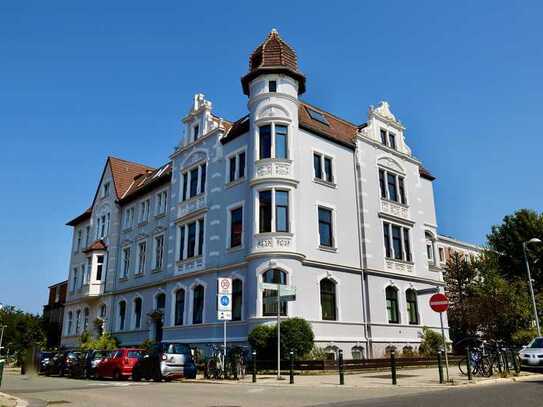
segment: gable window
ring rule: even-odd
[[[157,271],[161,270],[163,265],[163,261],[164,241],[164,235],[160,235],[155,237],[154,242],[154,270]]]
[[[119,302],[119,330],[121,331],[125,329],[126,315],[126,303],[123,299],[123,301]]]
[[[396,149],[396,139],[395,134],[389,132],[389,146],[394,149]]]
[[[386,303],[388,319],[388,323],[399,323],[398,295],[398,290],[392,286],[388,286],[386,289]]]
[[[77,234],[77,239],[76,252],[79,252],[81,248],[82,238],[82,230],[80,229],[78,229]]]
[[[109,196],[110,188],[110,184],[111,183],[107,182],[103,184],[102,197],[107,197]]]
[[[313,157],[314,173],[314,177],[323,181],[330,183],[334,182],[333,168],[332,163],[332,158],[331,158],[319,153],[314,153]]]
[[[277,82],[274,80],[270,80],[268,83],[268,91],[271,92],[277,92]]]
[[[203,253],[204,238],[205,234],[204,217],[179,226],[179,239],[180,237],[179,255],[178,260],[180,261],[202,255]]]
[[[381,198],[386,199],[406,205],[407,202],[404,177],[401,176],[389,171],[379,168],[379,178],[380,192]]]
[[[179,326],[184,324],[184,319],[185,297],[185,291],[182,287],[175,292],[175,311],[174,324]]]
[[[232,283],[232,321],[238,321],[242,319],[243,284],[241,279],[234,279]]]
[[[96,239],[100,239],[104,238],[107,234],[109,229],[110,213],[107,213],[97,218],[96,236]]]
[[[288,159],[288,126],[276,124],[269,125],[264,125],[259,127],[259,159],[267,159],[271,158],[284,159]]]
[[[263,316],[276,316],[278,311],[277,308],[277,302],[272,300],[268,303],[267,298],[277,298],[277,289],[264,289],[262,293]],[[270,283],[283,285],[287,285],[287,275],[284,271],[276,269],[271,269],[266,271],[262,276],[263,283]],[[287,315],[287,303],[282,301],[280,304],[280,313],[283,317]]]
[[[193,141],[196,141],[198,139],[199,135],[199,125],[195,125],[193,128]]]
[[[259,191],[259,233],[276,232],[289,232],[290,227],[289,212],[289,192],[281,190],[265,190],[263,191]],[[275,217],[275,225],[273,225],[273,214]],[[275,205],[275,215],[273,209]]]
[[[164,214],[166,212],[167,204],[167,191],[162,191],[156,195],[156,215]]]
[[[396,136],[395,134],[384,129],[380,129],[380,134],[381,144],[396,150],[397,149]]]
[[[184,201],[192,198],[198,195],[205,193],[206,181],[206,173],[207,167],[205,162],[183,172],[182,199]]]
[[[323,320],[337,320],[336,288],[336,285],[334,281],[328,278],[326,278],[320,281],[320,288],[321,310],[321,315]]]
[[[140,297],[136,297],[134,301],[134,328],[137,329],[141,328],[142,307],[142,300]]]
[[[243,207],[238,207],[230,211],[230,248],[238,247],[242,245],[243,221]]]
[[[121,278],[127,278],[129,274],[130,266],[131,247],[126,247],[123,249],[122,264],[122,273]]]
[[[392,259],[408,261],[408,262],[412,261],[412,257],[410,247],[409,229],[401,226],[384,222],[383,224],[385,253],[386,257]]]
[[[334,246],[333,232],[332,221],[332,210],[327,208],[322,207],[318,207],[319,234],[320,244],[321,246],[330,247]]]
[[[147,246],[146,241],[141,241],[143,242],[138,243],[138,262],[136,271],[136,275],[140,275],[144,273],[145,272],[146,260],[146,252]]]
[[[193,290],[193,309],[192,324],[201,324],[203,321],[204,296],[205,293],[203,285],[197,285]]]
[[[228,161],[228,182],[230,183],[245,177],[245,169],[246,155],[245,151],[240,151],[242,152],[235,153],[229,157]]]
[[[95,258],[97,259],[97,264],[96,279],[97,281],[101,281],[102,279],[103,269],[104,259],[104,255],[99,255]]]
[[[380,131],[381,143],[385,146],[387,146],[388,145],[387,134],[386,130],[382,129]]]
[[[86,226],[85,231],[85,247],[88,247],[90,240],[90,226]]]
[[[129,228],[133,225],[135,212],[135,208],[133,207],[131,207],[125,210],[124,223],[124,229]]]
[[[406,291],[406,295],[407,311],[409,320],[409,324],[416,325],[419,323],[417,297],[416,291],[413,289],[409,289]]]

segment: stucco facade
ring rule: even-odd
[[[197,93],[183,121],[183,137],[166,165],[155,169],[111,158],[107,161],[91,209],[69,223],[75,228],[62,344],[76,347],[81,330],[98,331],[97,319],[125,345],[142,343],[145,339],[175,339],[194,344],[222,342],[223,326],[216,316],[217,277],[232,277],[237,283],[235,320],[227,323],[228,342],[244,343],[253,326],[277,319],[263,302],[262,282],[272,281],[296,288],[296,300],[287,304],[285,317],[303,317],[313,325],[316,344],[332,351],[341,347],[347,357],[381,357],[389,346],[417,348],[423,326],[439,329],[439,316],[428,307],[429,289],[443,289],[442,264],[428,260],[427,236],[438,237],[431,175],[412,154],[406,142],[403,125],[391,112],[386,101],[368,111],[367,122],[358,126],[299,100],[305,88],[305,78],[298,70],[294,51],[273,31],[251,57],[250,72],[241,80],[248,99],[248,116],[233,123],[213,114],[212,103]],[[84,280],[75,276],[85,264]],[[270,48],[286,56],[276,60]],[[103,261],[102,272],[98,277],[99,261]],[[86,243],[79,243],[80,230]],[[107,222],[104,232],[101,219]]]

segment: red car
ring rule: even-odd
[[[111,352],[109,356],[100,361],[96,368],[96,377],[99,378],[106,378],[104,377],[112,378],[116,380],[121,380],[126,379],[132,375],[132,370],[138,359],[143,351],[142,349],[132,348],[123,348]]]

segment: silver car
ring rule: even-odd
[[[525,347],[519,352],[520,362],[521,360],[521,366],[526,367],[539,368],[543,368],[543,337],[536,337]]]
[[[175,378],[179,377],[192,378],[196,378],[196,367],[192,357],[192,354],[189,346],[183,343],[171,342],[162,342],[160,345],[161,349],[161,353],[160,357],[161,361],[160,366],[162,377],[167,378]]]

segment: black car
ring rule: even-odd
[[[42,351],[39,353],[38,362],[39,360],[38,369],[38,373],[41,374],[45,373],[46,368],[48,364],[50,358],[52,358],[55,354],[55,352]]]
[[[139,381],[142,379],[160,381],[162,380],[169,381],[175,378],[196,378],[196,366],[194,362],[190,348],[185,344],[169,342],[164,342],[159,344],[152,346],[150,350],[141,355],[132,370],[132,381]]]
[[[111,351],[97,350],[88,350],[84,355],[81,366],[82,368],[81,377],[88,378],[96,378],[96,368],[99,363],[104,359],[110,356]]]
[[[47,376],[54,375],[62,376],[66,375],[70,375],[72,367],[77,363],[80,356],[82,352],[75,351],[63,351],[57,352],[54,356],[50,357],[42,369]]]

